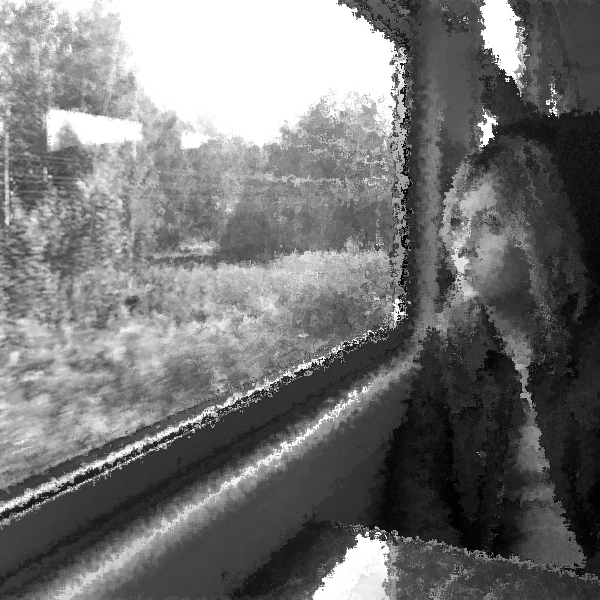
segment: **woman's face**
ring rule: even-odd
[[[442,235],[451,253],[452,258],[459,273],[463,274],[467,290],[480,297],[483,303],[497,304],[509,302],[511,297],[515,300],[529,287],[529,272],[523,252],[515,247],[509,235],[506,206],[501,197],[493,188],[489,177],[480,182],[448,208]]]

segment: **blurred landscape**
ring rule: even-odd
[[[219,132],[208,119],[186,122],[174,112],[157,108],[139,85],[118,17],[98,2],[78,13],[66,12],[43,0],[34,4],[3,3],[0,27],[4,41],[0,93],[3,145],[0,218],[0,487],[4,487],[176,412],[255,385],[305,361],[319,357],[341,342],[388,324],[393,307],[389,260],[393,234],[391,190],[390,111],[381,100],[353,92],[341,98],[330,92],[308,108],[295,126],[283,122],[278,140],[261,146]],[[82,131],[93,115],[101,126]]]

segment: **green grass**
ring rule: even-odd
[[[222,265],[217,269],[199,268],[189,271],[181,268],[152,266],[137,275],[133,290],[140,294],[142,314],[130,316],[124,310],[109,321],[107,329],[67,325],[53,331],[31,320],[22,320],[17,325],[23,344],[0,358],[0,488],[4,488],[51,467],[188,407],[211,404],[211,398],[227,392],[243,392],[303,362],[324,354],[340,343],[387,323],[393,306],[387,253],[383,252],[348,252],[344,253],[309,253],[280,258],[264,267],[249,265]]]

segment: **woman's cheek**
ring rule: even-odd
[[[522,253],[518,248],[509,247],[502,249],[488,252],[477,270],[476,276],[477,284],[482,294],[491,298],[505,298],[508,302],[513,297],[516,303],[520,297],[529,291],[530,283],[528,266]]]
[[[503,268],[505,260],[504,257],[508,241],[499,236],[485,235],[480,235],[477,240],[469,240],[469,246],[475,249],[475,255],[470,260],[469,266],[474,277],[481,281],[482,284],[486,282],[492,282],[497,278],[499,271]]]

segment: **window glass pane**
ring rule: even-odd
[[[169,3],[106,2],[77,2],[31,5],[21,2],[3,3],[2,38],[2,222],[0,233],[2,346],[0,411],[0,488],[182,410],[246,391],[308,360],[325,355],[338,344],[388,324],[393,307],[389,262],[393,231],[391,188],[392,45],[334,0],[298,4],[289,0],[222,3],[175,0]]]

